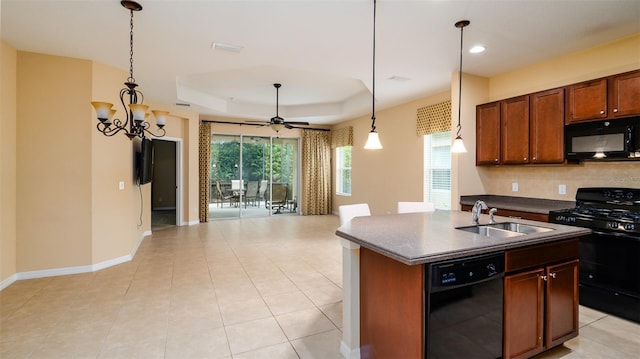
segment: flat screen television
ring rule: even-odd
[[[153,176],[153,170],[154,154],[153,143],[151,139],[143,138],[141,142],[140,148],[140,152],[137,153],[137,169],[138,181],[140,185],[145,184],[152,182]]]

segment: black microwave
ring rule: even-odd
[[[606,120],[608,121],[597,121],[574,124],[565,125],[565,157],[568,161],[591,160],[640,160],[640,117],[631,117],[633,118]]]

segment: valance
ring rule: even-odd
[[[333,148],[345,146],[353,146],[353,127],[351,126],[341,128],[332,131],[331,147]]]
[[[451,129],[451,101],[448,100],[443,102],[423,107],[417,109],[417,129],[416,127],[417,134],[421,136],[434,133],[450,131]]]

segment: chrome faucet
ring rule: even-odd
[[[489,218],[489,224],[493,224],[495,223],[494,216],[497,211],[497,208],[491,208],[489,212],[490,217]]]
[[[472,210],[473,220],[473,224],[479,224],[479,220],[481,212],[484,209],[488,209],[488,207],[485,202],[481,200],[477,200],[474,205]]]

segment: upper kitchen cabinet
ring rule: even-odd
[[[564,87],[540,92],[530,95],[530,158],[529,163],[564,163],[564,108],[565,100],[564,96],[565,92]]]
[[[565,120],[567,124],[581,122],[608,119],[612,119],[640,115],[640,70],[634,71],[598,79],[588,81],[568,86],[568,95]]]
[[[609,96],[611,112],[611,117],[626,117],[640,114],[640,70],[630,72],[614,76],[610,78],[610,96]]]
[[[572,85],[568,87],[568,99],[566,123],[573,123],[585,121],[603,119],[607,118],[607,78],[599,79]]]
[[[529,96],[522,96],[503,100],[501,104],[501,156],[503,164],[522,164],[529,163]]]
[[[500,133],[501,129],[500,112],[500,101],[476,106],[476,165],[487,165],[500,164],[501,138]]]

